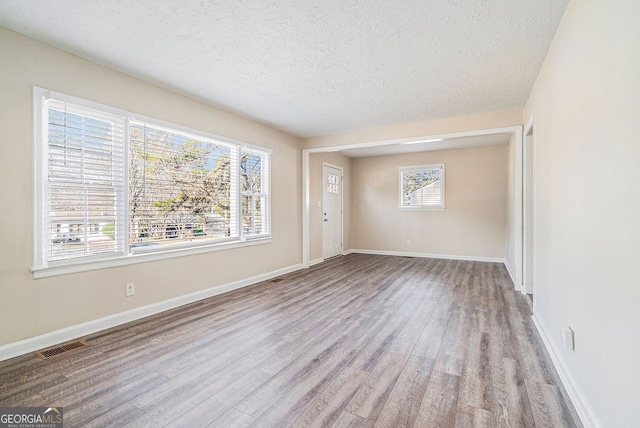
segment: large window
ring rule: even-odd
[[[270,237],[269,207],[269,178],[270,152],[265,149],[150,119],[140,119],[123,111],[35,88],[36,118],[36,213],[34,270],[111,259],[123,259],[142,253],[155,253],[200,247],[214,247]]]
[[[400,168],[400,209],[445,209],[445,169],[444,164],[437,164],[435,165],[407,166]]]

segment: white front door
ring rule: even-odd
[[[340,255],[342,254],[342,175],[342,169],[336,167],[323,164],[323,244],[323,258],[328,258]]]

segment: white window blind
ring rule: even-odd
[[[270,185],[269,176],[269,169],[270,158],[268,153],[250,148],[243,148],[241,151],[240,168],[240,188],[242,204],[241,220],[243,237],[249,237],[269,234],[269,215],[270,211],[268,194]]]
[[[130,230],[130,245],[135,248],[231,237],[236,236],[232,223],[235,209],[231,195],[237,150],[228,144],[147,123],[133,121],[130,130],[129,210]]]
[[[45,137],[45,156],[46,170],[44,174],[44,238],[42,243],[47,260],[53,262],[64,259],[123,253],[121,230],[125,214],[124,192],[125,162],[124,150],[126,121],[124,117],[53,99],[45,99],[43,113],[46,128],[43,133]]]
[[[445,206],[445,185],[444,163],[435,165],[409,166],[400,168],[400,208],[419,209],[443,209]]]

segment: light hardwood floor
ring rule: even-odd
[[[531,321],[531,310],[525,296],[515,292],[502,264],[353,254],[284,276],[281,282],[269,281],[189,305],[86,337],[90,346],[44,362],[31,354],[0,363],[0,406],[64,406],[65,427],[245,427],[317,426],[322,427],[572,427],[581,426],[572,406],[568,400]]]

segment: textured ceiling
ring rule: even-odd
[[[566,6],[568,0],[247,0],[54,0],[0,0],[0,25],[147,81],[303,137],[390,124],[518,108],[523,107]]]

